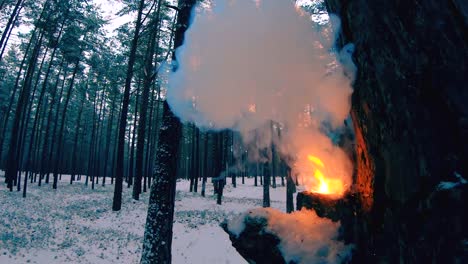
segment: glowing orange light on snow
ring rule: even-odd
[[[323,172],[326,168],[323,162],[316,156],[308,155],[308,160],[312,162],[314,170],[313,175],[317,183],[315,187],[312,187],[311,191],[317,193],[333,195],[342,196],[345,190],[343,182],[339,179],[336,179],[326,176]]]

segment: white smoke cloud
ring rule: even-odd
[[[218,0],[213,8],[195,14],[193,22],[186,33],[184,46],[177,48],[178,70],[170,75],[167,99],[173,111],[184,121],[195,122],[198,126],[214,129],[230,128],[238,131],[242,134],[245,143],[257,151],[274,141],[283,156],[293,157],[294,164],[290,164],[296,173],[313,185],[316,180],[311,178],[310,169],[306,168],[308,154],[320,157],[332,174],[330,177],[339,177],[347,186],[351,184],[352,165],[342,150],[332,144],[329,138],[323,134],[322,129],[324,122],[333,129],[339,128],[348,115],[350,108],[351,83],[356,70],[351,58],[354,47],[348,44],[340,53],[335,51],[334,44],[339,27],[339,19],[335,16],[331,16],[329,26],[320,26],[310,22],[310,17],[295,7],[292,1],[278,0],[259,1],[249,0]],[[281,138],[272,134],[271,120],[281,127]],[[251,152],[250,157],[259,157],[259,155]]]

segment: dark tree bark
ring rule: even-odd
[[[154,136],[153,130],[154,126],[151,121],[152,121],[154,116],[155,100],[156,102],[155,96],[154,89],[152,89],[151,94],[150,114],[149,118],[150,122],[148,124],[148,136],[146,144],[145,161],[143,178],[144,176],[143,183],[143,192],[147,192],[147,186],[150,186],[150,182],[149,184],[148,181],[150,178],[151,164],[150,159],[152,155],[153,140]]]
[[[1,135],[0,144],[0,159],[2,158],[5,135],[9,119],[10,114],[15,100],[15,95],[18,91],[20,80],[22,73],[24,67],[27,59],[29,57],[29,62],[31,62],[31,58],[29,55],[29,51],[31,47],[35,47],[34,43],[37,36],[38,27],[35,27],[28,42],[25,52],[18,71],[12,95],[10,98],[10,100],[6,116],[4,122]],[[41,21],[42,20],[46,10],[46,8],[43,8],[39,17],[37,21]],[[7,176],[5,180],[8,180]],[[20,99],[18,97],[18,102]],[[20,95],[19,97],[21,97],[21,93]]]
[[[29,58],[28,69],[25,78],[23,88],[19,96],[18,102],[16,108],[12,131],[11,136],[9,147],[8,158],[5,174],[7,181],[7,186],[12,192],[13,186],[13,182],[16,178],[17,173],[19,165],[19,161],[17,157],[19,149],[18,143],[19,139],[20,126],[20,122],[25,114],[27,103],[29,99],[32,82],[33,75],[35,70],[40,49],[42,42],[43,35],[41,32],[39,39],[35,45],[30,60]]]
[[[192,192],[194,191],[195,177],[196,166],[197,166],[195,158],[196,154],[196,127],[194,123],[192,123],[191,126],[191,133],[190,152],[190,164],[188,171],[188,175],[190,180],[190,184],[189,191]]]
[[[260,163],[256,162],[255,171],[254,182],[254,186],[258,186],[258,177],[257,179],[259,172],[259,164]]]
[[[249,175],[248,174],[248,163],[247,158],[248,154],[246,152],[244,156],[243,157],[242,165],[243,163],[242,179],[242,184],[245,184],[245,176]],[[232,154],[231,155],[232,157]]]
[[[26,157],[25,159],[27,164],[25,168],[26,175],[30,169],[32,173],[33,153],[33,148],[36,136],[36,131],[40,121],[39,118],[40,118],[39,114],[40,114],[44,97],[46,93],[46,84],[56,52],[56,48],[54,48],[50,58],[49,65],[44,78],[42,87],[39,96],[33,123],[32,132],[30,138],[28,150],[26,152]],[[37,85],[40,78],[40,74],[43,62],[41,61],[41,66],[39,67],[39,71],[37,75],[36,85],[34,89],[35,90]],[[24,182],[23,197],[26,197],[27,177],[25,176]],[[28,112],[30,112],[33,104],[33,100],[31,100],[30,107]],[[47,48],[44,54],[43,61],[45,59],[47,52]],[[27,125],[26,125],[24,134],[26,135]],[[18,192],[20,187],[18,183]],[[35,92],[34,90],[33,97],[34,97]],[[26,115],[28,116],[31,114],[29,113]]]
[[[115,169],[116,171],[116,166],[115,166],[117,159],[118,145],[119,135],[119,131],[117,131],[115,135],[114,142],[114,147],[112,159],[112,164],[111,169],[112,167],[111,176],[111,184],[114,184],[114,179],[116,174]],[[119,114],[116,116],[120,116],[121,115],[122,107],[122,103],[117,104],[120,105],[119,110]],[[117,127],[119,128],[120,126],[120,122],[118,118],[117,123]],[[123,165],[122,168],[123,170]],[[123,174],[122,175],[123,177]]]
[[[354,1],[326,0],[329,11],[339,14],[342,19],[341,44],[352,41],[356,47],[354,58],[359,71],[355,81],[351,112],[356,133],[356,173],[354,181],[358,200],[354,242],[357,246],[356,263],[463,263],[468,261],[466,250],[466,208],[467,187],[468,161],[468,92],[466,88],[468,67],[467,31],[468,3],[460,0],[446,1],[429,0],[425,1]],[[440,182],[451,182],[456,185],[451,189],[440,188]]]
[[[56,105],[55,116],[54,116],[52,137],[50,139],[50,148],[46,151],[48,151],[47,163],[43,164],[45,165],[46,176],[45,179],[45,183],[49,184],[50,174],[53,170],[54,166],[56,160],[54,154],[57,152],[54,152],[56,148],[55,145],[59,143],[55,140],[57,137],[58,128],[60,113],[60,102],[62,99],[65,88],[67,72],[65,71],[63,75],[63,79],[60,85],[60,91],[58,99],[56,101]],[[54,90],[58,88],[59,82],[59,76],[57,76],[58,80],[54,89]],[[65,67],[68,68],[68,66]]]
[[[145,2],[144,0],[140,0],[139,3],[137,18],[135,24],[135,32],[131,44],[128,64],[125,85],[124,94],[122,102],[122,108],[120,118],[116,161],[115,174],[115,179],[116,179],[114,191],[113,203],[112,207],[113,211],[118,211],[121,209],[122,197],[122,191],[124,167],[124,157],[125,135],[127,121],[128,109],[130,98],[130,92],[133,75],[133,69],[136,58],[136,53],[142,22],[142,15]]]
[[[135,141],[137,126],[138,108],[140,95],[139,97],[140,81],[139,79],[136,92],[136,98],[134,112],[133,128],[131,131],[132,136],[131,137],[131,142],[129,145],[130,150],[129,153],[129,163],[128,186],[126,187],[130,188],[134,183],[135,173]],[[129,131],[129,136],[130,134],[130,129]]]
[[[40,80],[42,70],[48,51],[48,46],[43,54],[40,65],[37,70],[36,77],[30,98],[26,106],[27,110],[25,114],[23,114],[20,127],[18,146],[17,157],[19,167],[18,168],[18,183],[16,184],[17,188],[17,192],[21,190],[21,178],[22,172],[23,170],[27,176],[28,171],[24,163],[27,162],[30,153],[27,151],[25,146],[26,142],[26,137],[29,126],[30,117],[34,103],[34,99],[36,94],[38,84]],[[34,132],[38,126],[36,120],[34,123],[31,140],[35,139],[34,138]],[[40,109],[40,105],[36,108]],[[41,111],[36,111],[37,114]],[[30,142],[33,143],[33,141]],[[31,147],[32,150],[32,144]]]
[[[200,138],[200,131],[199,129],[195,127],[195,167],[193,172],[194,176],[194,183],[193,190],[194,192],[198,192],[198,182],[200,175],[200,148],[199,144]]]
[[[99,184],[99,178],[101,171],[101,163],[102,143],[103,135],[102,135],[104,130],[103,125],[103,116],[105,116],[105,113],[107,108],[105,104],[104,104],[106,96],[105,95],[106,85],[104,85],[102,89],[103,91],[101,97],[100,112],[98,118],[97,137],[95,153],[96,160],[95,158],[94,174],[96,178],[95,180],[95,184]]]
[[[40,174],[39,179],[38,186],[41,186],[42,180],[44,176],[48,171],[50,160],[51,154],[49,154],[49,143],[50,133],[52,125],[53,109],[56,101],[59,101],[62,95],[63,89],[63,85],[60,92],[59,100],[56,100],[58,87],[59,85],[61,73],[64,67],[64,59],[62,59],[54,86],[52,90],[51,100],[49,104],[49,109],[47,119],[47,124],[44,138],[44,142],[42,148],[42,155],[40,165]],[[46,183],[48,183],[48,175],[47,173]],[[58,115],[58,106],[57,108],[57,117]],[[53,133],[55,135],[55,128]],[[56,124],[56,122],[53,123]]]
[[[0,54],[0,61],[1,63],[4,48],[7,44],[11,31],[15,25],[15,23],[14,23],[19,15],[20,10],[21,12],[23,0],[18,0],[11,14],[3,31],[2,35],[0,39],[0,50],[2,51]]]
[[[16,16],[15,17],[13,21],[12,26],[9,27],[8,32],[3,44],[4,44],[3,47],[0,45],[1,49],[0,50],[0,63],[2,59],[7,46],[7,44],[10,38],[14,28],[14,24],[15,26],[17,22],[20,17],[19,15],[21,12],[24,5],[22,5],[18,11]]]
[[[222,199],[224,187],[226,180],[227,179],[224,178],[217,180],[215,184],[217,185],[217,193],[216,191],[217,197],[217,204],[220,205],[222,204]]]
[[[163,116],[159,139],[160,141],[156,156],[155,179],[151,186],[150,197],[143,246],[143,252],[141,260],[142,264],[153,263],[171,263],[172,230],[174,213],[177,169],[177,154],[181,133],[181,125],[180,121],[172,112],[165,100],[163,107]],[[174,43],[175,49],[183,44],[184,34],[188,27],[191,11],[197,0],[180,0]]]
[[[134,200],[139,200],[139,196],[142,191],[142,177],[144,173],[143,162],[147,123],[146,125],[150,91],[153,81],[153,61],[157,36],[157,31],[159,23],[159,16],[162,0],[159,0],[157,6],[155,18],[151,22],[152,27],[150,29],[150,38],[146,53],[145,64],[145,74],[143,84],[143,88],[140,109],[139,115],[140,115],[138,126],[138,139],[136,148],[136,162],[135,166],[136,168],[135,181],[132,196]]]
[[[262,163],[259,163],[260,167],[261,170],[259,171],[260,175],[259,174],[260,185],[263,186],[264,175],[265,169],[265,168]]]
[[[54,166],[53,179],[53,189],[57,189],[58,177],[58,172],[60,164],[63,142],[62,144],[65,123],[66,115],[68,109],[68,105],[70,101],[71,96],[75,82],[75,79],[78,71],[80,60],[80,58],[77,58],[70,82],[68,87],[66,99],[65,99],[61,122],[58,137],[58,141],[56,158]],[[81,55],[81,50],[80,53]]]
[[[277,158],[276,147],[273,141],[271,143],[271,176],[273,180],[272,185],[273,188],[276,188],[277,164]],[[271,131],[272,141],[275,136],[276,138],[276,129],[273,121],[271,121]]]
[[[35,141],[34,162],[33,167],[34,165],[34,176],[32,180],[31,178],[31,183],[36,183],[37,181],[37,176],[40,175],[41,164],[40,163],[41,158],[40,153],[41,155],[41,150],[40,146],[44,145],[43,144],[44,139],[44,135],[43,131],[47,130],[45,129],[47,119],[45,118],[47,114],[47,107],[44,103],[43,110],[43,111],[41,115],[42,116],[42,120],[38,129],[37,135],[37,139]]]
[[[104,158],[104,172],[103,177],[102,186],[105,186],[106,180],[106,178],[109,174],[109,164],[108,164],[112,137],[112,128],[114,117],[116,102],[117,93],[115,93],[112,100],[110,112],[110,116],[108,119],[106,137],[105,160]]]
[[[171,263],[171,253],[172,231],[174,209],[177,166],[177,157],[178,143],[181,133],[181,125],[179,119],[173,115],[166,101],[164,102],[163,123],[160,132],[160,141],[156,155],[155,173],[153,182],[150,188],[150,198],[143,245],[143,253],[141,263]]]
[[[75,177],[77,173],[78,151],[78,143],[80,132],[82,115],[85,101],[86,101],[86,94],[88,86],[87,84],[86,86],[78,114],[77,121],[76,120],[75,134],[74,141],[72,149],[72,166],[71,170],[70,184],[72,184],[74,180],[75,182]]]
[[[33,132],[31,136],[28,154],[27,163],[28,161],[27,169],[31,168],[33,164],[33,158],[32,151],[34,140],[35,132],[34,134],[35,128],[39,121],[39,116],[40,110],[44,101],[44,97],[46,94],[46,89],[50,74],[58,47],[57,43],[58,43],[61,37],[64,27],[65,21],[63,21],[58,34],[54,42],[55,43],[52,52],[50,56],[49,64],[46,71],[41,88],[40,94],[38,100],[37,109],[35,114],[33,128]],[[26,190],[23,191],[23,197],[27,196],[26,195]],[[38,74],[38,80],[40,75]],[[39,132],[38,130],[38,134],[40,134]]]
[[[293,193],[296,191],[296,187],[292,178],[291,171],[291,170],[288,166],[286,169],[286,179],[287,183],[286,192],[286,209],[287,213],[290,213],[294,211]]]
[[[204,146],[204,154],[203,159],[204,157],[203,164],[203,168],[204,166],[203,172],[202,187],[201,194],[204,198],[205,196],[206,185],[208,174],[208,147],[209,133],[205,133]]]
[[[91,178],[91,182],[93,182],[93,169],[92,167],[94,163],[93,161],[94,155],[94,150],[93,152],[95,145],[96,126],[97,104],[98,97],[97,92],[97,90],[94,91],[94,96],[92,112],[91,131],[89,147],[88,152],[88,159],[86,175],[85,186],[88,186],[89,182],[90,177]]]
[[[267,162],[266,161],[263,165],[263,180],[264,178],[263,185],[263,207],[270,207],[270,189],[269,191],[270,185],[270,164]]]

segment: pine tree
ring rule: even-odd
[[[179,142],[181,135],[181,124],[179,119],[174,115],[166,101],[163,102],[163,110],[162,125],[160,132],[158,149],[156,155],[155,178],[151,186],[150,197],[144,237],[142,258],[140,263],[171,263],[172,230],[174,213],[177,169],[177,154]],[[184,34],[189,25],[191,12],[197,0],[180,0],[178,6],[177,22],[174,41],[174,47],[176,48],[182,45],[184,40]]]

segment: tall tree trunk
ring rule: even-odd
[[[151,98],[152,98],[151,103],[150,110],[150,114],[149,118],[150,122],[148,122],[148,138],[146,143],[145,162],[144,169],[143,192],[147,192],[147,182],[150,177],[149,173],[150,169],[150,163],[151,151],[153,135],[153,126],[151,123],[152,119],[153,121],[155,98],[154,89],[152,89]]]
[[[66,115],[66,114],[73,89],[75,81],[75,78],[78,71],[80,60],[80,58],[78,58],[75,64],[74,70],[71,78],[67,93],[67,96],[64,103],[64,106],[62,114],[62,118],[59,131],[58,138],[58,145],[56,158],[55,162],[54,171],[53,177],[54,177],[53,185],[53,189],[57,189],[58,176],[58,172],[60,163],[62,148],[63,132],[65,123]]]
[[[5,40],[4,41],[3,46],[2,48],[0,44],[0,63],[1,61],[4,53],[8,45],[7,45],[13,31],[14,27],[14,24],[15,26],[17,22],[20,17],[19,14],[21,11],[23,7],[23,4],[18,12],[18,13],[14,19],[12,26],[9,28],[8,33]]]
[[[195,160],[195,125],[193,122],[191,126],[193,128],[189,131],[191,131],[190,152],[190,160],[188,173],[190,173],[188,175],[190,182],[189,192],[193,192],[194,184],[194,180]]]
[[[276,172],[277,166],[277,161],[276,163],[277,157],[276,149],[273,138],[276,136],[275,129],[276,131],[273,121],[271,121],[271,135],[272,139],[271,146],[271,176],[273,180],[272,185],[273,188],[276,188],[276,182],[277,170]]]
[[[468,37],[467,28],[468,2],[460,0],[444,1],[436,0],[414,1],[399,1],[395,0],[377,1],[358,0],[354,1],[326,0],[327,8],[342,18],[341,44],[352,42],[356,47],[353,58],[359,70],[353,85],[351,116],[353,120],[356,139],[356,153],[353,195],[353,226],[347,230],[356,234],[352,241],[356,246],[353,263],[467,263],[466,225],[468,221],[466,212],[468,163],[468,89]],[[449,188],[444,188],[443,184],[454,184]]]
[[[61,88],[59,100],[56,100],[57,92],[60,80],[60,76],[62,71],[64,67],[64,59],[62,58],[56,80],[55,79],[55,84],[52,90],[51,100],[49,104],[49,109],[47,119],[47,124],[45,133],[44,138],[44,142],[42,148],[42,156],[40,164],[40,175],[38,185],[39,187],[45,174],[48,173],[51,155],[49,151],[49,142],[51,127],[52,125],[53,109],[56,101],[58,102],[61,99],[63,90],[63,85]],[[54,130],[53,134],[55,135],[56,119],[54,125]],[[58,106],[57,109],[56,115],[58,118]],[[46,183],[48,183],[48,174],[47,174]],[[64,74],[64,80],[66,75],[66,70]]]
[[[56,52],[58,48],[58,45],[55,45],[50,56],[49,63],[45,74],[40,93],[38,100],[37,109],[35,114],[33,128],[33,132],[31,136],[30,144],[28,152],[28,163],[27,167],[32,167],[33,157],[32,152],[31,154],[34,141],[34,134],[35,128],[38,123],[39,115],[40,110],[44,100],[44,97],[46,94],[47,83],[49,78]],[[57,44],[61,37],[65,23],[62,23],[62,24],[57,37],[56,36],[55,44],[56,42]],[[26,193],[26,191],[24,191],[23,197],[25,197]],[[38,73],[38,80],[40,75]]]
[[[195,160],[194,177],[194,184],[193,191],[196,192],[198,191],[198,182],[200,175],[200,148],[199,143],[200,133],[199,129],[195,127]]]
[[[43,82],[39,96],[35,114],[32,131],[29,144],[28,150],[26,154],[26,161],[27,163],[25,171],[32,170],[33,160],[33,146],[35,141],[35,135],[36,129],[39,123],[39,116],[46,91],[46,86],[55,55],[57,49],[57,45],[53,50],[53,51],[50,57],[49,63]],[[26,197],[26,177],[24,186],[23,197]],[[38,81],[40,77],[40,69],[37,77]],[[61,29],[59,35],[57,38],[60,38],[61,33]],[[44,59],[47,53],[47,49],[44,55]],[[40,67],[42,69],[42,62]],[[34,91],[33,94],[34,96]]]
[[[124,93],[122,104],[122,109],[120,119],[118,141],[118,145],[116,165],[115,175],[116,181],[114,191],[113,203],[112,208],[115,212],[121,210],[122,196],[123,175],[124,171],[123,164],[124,160],[124,156],[125,134],[127,121],[128,109],[130,99],[130,95],[131,83],[133,76],[133,69],[136,57],[136,53],[140,32],[142,15],[144,6],[144,0],[140,0],[138,10],[137,18],[135,24],[135,30],[131,45],[127,70]]]
[[[28,173],[27,168],[24,168],[28,165],[23,163],[27,163],[29,155],[29,151],[26,151],[26,136],[28,131],[30,118],[33,106],[38,84],[40,80],[42,70],[48,51],[48,46],[44,53],[39,67],[37,71],[35,83],[29,101],[27,105],[27,112],[22,117],[19,135],[17,158],[19,163],[18,172],[19,170],[18,177],[17,191],[21,191],[21,172],[25,171],[26,176]],[[31,150],[34,137],[34,132],[38,123],[34,120],[34,125],[32,130],[31,143]],[[40,105],[38,102],[37,109],[38,110],[40,109]],[[37,115],[40,111],[36,111]],[[43,96],[43,92],[41,95]]]
[[[148,105],[150,93],[150,89],[153,81],[153,61],[156,43],[159,21],[159,16],[162,0],[158,0],[156,15],[153,21],[151,21],[152,27],[150,33],[150,38],[149,43],[147,49],[145,61],[145,75],[142,94],[140,109],[140,117],[138,125],[138,138],[136,154],[136,163],[135,165],[136,169],[135,182],[133,188],[133,195],[132,195],[135,200],[139,200],[139,196],[141,192],[141,186],[142,176],[144,172],[143,168],[144,150],[146,134],[146,122],[148,109]]]
[[[172,112],[166,100],[163,106],[163,122],[160,133],[155,173],[155,178],[151,188],[143,246],[143,252],[141,260],[141,264],[158,263],[171,263],[172,232],[174,213],[176,185],[177,165],[177,154],[181,133],[181,125],[180,121]],[[174,43],[175,49],[183,44],[184,34],[188,27],[191,11],[197,0],[180,0]]]
[[[111,144],[112,128],[114,117],[115,107],[115,103],[117,95],[117,93],[115,93],[112,100],[111,108],[110,112],[110,116],[108,119],[107,129],[106,136],[106,147],[105,151],[104,168],[104,172],[103,177],[102,186],[105,186],[106,177],[109,175],[109,163],[108,165],[109,157],[110,152],[109,154]]]
[[[60,93],[57,101],[54,118],[53,124],[53,130],[52,135],[50,139],[50,146],[48,151],[49,151],[47,159],[46,168],[46,174],[45,183],[49,184],[50,174],[53,173],[55,161],[56,161],[54,154],[56,154],[55,147],[58,143],[56,139],[58,131],[60,114],[60,108],[61,104],[60,103],[62,100],[65,89],[66,83],[66,78],[67,74],[68,73],[64,72],[63,79],[61,82],[60,89]]]
[[[209,137],[208,139],[209,133],[207,133],[209,132],[205,133],[204,146],[204,150],[203,171],[202,187],[201,194],[204,198],[205,196],[206,185],[208,173],[208,143]]]
[[[101,95],[101,100],[99,108],[99,113],[97,119],[96,137],[94,151],[94,156],[93,173],[94,177],[93,178],[92,189],[94,189],[95,184],[99,184],[98,183],[100,168],[100,156],[101,148],[102,128],[102,124],[101,119],[103,114],[105,114],[106,107],[104,104],[105,95],[104,90],[105,92],[105,87],[104,85],[103,90],[103,91]]]
[[[19,97],[16,109],[11,136],[8,157],[7,168],[6,166],[5,176],[8,181],[6,186],[12,191],[13,186],[13,182],[16,178],[17,173],[19,165],[19,161],[17,158],[17,156],[19,149],[18,143],[19,139],[20,122],[22,118],[25,113],[30,94],[30,90],[31,88],[33,75],[35,70],[40,49],[42,42],[43,34],[41,33],[39,39],[35,45],[29,63],[27,72],[25,78],[23,88]]]
[[[74,180],[75,182],[75,177],[77,173],[77,168],[76,168],[78,160],[77,153],[78,155],[77,147],[78,149],[78,141],[80,133],[82,115],[85,101],[86,101],[86,96],[88,85],[87,83],[86,86],[82,100],[79,110],[77,120],[76,122],[75,133],[74,141],[72,149],[72,166],[71,171],[70,184],[72,184]]]
[[[15,23],[14,23],[19,15],[19,13],[22,8],[22,6],[23,0],[18,0],[13,10],[7,23],[0,39],[0,50],[4,51],[4,46],[6,46],[8,40],[7,36],[9,36],[11,32],[11,31],[15,25]],[[0,61],[1,63],[3,53],[4,52],[0,53]]]
[[[86,175],[85,186],[88,186],[89,180],[91,177],[91,181],[93,186],[92,188],[94,188],[94,177],[93,173],[94,159],[95,159],[94,155],[96,132],[96,118],[98,109],[97,105],[98,97],[97,89],[95,88],[94,94],[93,107],[93,112],[91,126],[91,131],[90,142],[88,152],[88,163]]]
[[[130,152],[129,159],[129,165],[128,184],[128,188],[129,188],[134,184],[135,168],[135,142],[136,138],[137,122],[138,113],[139,97],[140,80],[138,81],[137,90],[135,91],[136,95],[136,98],[134,112],[133,128],[131,131],[132,136],[131,139],[131,143],[129,147],[130,149],[129,154]],[[130,132],[129,130],[129,134],[130,136]]]
[[[40,118],[42,118],[40,115],[41,111],[41,107],[39,105],[37,109],[33,127],[32,129],[30,142],[29,145],[26,159],[28,164],[27,165],[25,169],[25,174],[23,186],[23,198],[27,197],[26,196],[27,188],[28,177],[27,176],[29,171],[30,173],[31,181],[32,183],[32,175],[33,167],[32,169],[33,157],[33,148],[34,140],[37,139],[36,133],[38,134],[40,133],[39,128],[39,124]],[[19,190],[19,182],[18,184],[18,192]]]
[[[42,119],[39,129],[38,128],[37,138],[35,141],[36,143],[34,149],[35,149],[34,154],[34,166],[35,170],[34,177],[34,181],[31,180],[31,184],[33,182],[37,182],[37,176],[40,175],[40,169],[41,169],[40,165],[41,155],[40,157],[41,149],[42,144],[43,146],[44,135],[43,131],[47,129],[45,128],[47,119],[45,118],[47,113],[47,107],[44,103],[42,115],[41,113]]]
[[[112,158],[111,175],[111,184],[114,184],[114,180],[116,173],[116,165],[117,159],[118,153],[117,155],[118,149],[119,131],[117,130],[115,134],[114,142],[114,146]],[[116,116],[120,117],[121,116],[122,108],[122,102],[121,102],[117,105],[120,105],[118,115]],[[117,128],[121,127],[120,126],[120,121],[121,120],[117,119]],[[123,174],[122,172],[122,176],[123,178]],[[123,170],[123,165],[122,168]]]
[[[237,170],[231,173],[231,181],[234,188],[238,187],[237,186],[237,171],[239,170]],[[231,147],[233,148],[235,143],[234,142],[234,135],[232,138],[232,142]],[[236,162],[237,164],[237,161]]]
[[[258,186],[258,179],[259,165],[257,161],[256,163],[255,171],[254,182],[254,186]]]
[[[54,168],[54,182],[56,188],[56,175],[58,175],[58,171],[61,170],[59,174],[61,180],[63,173],[66,168],[66,156],[62,153],[66,144],[66,138],[64,134],[65,124],[66,124],[67,112],[74,88],[76,76],[78,71],[80,62],[80,58],[78,58],[76,62],[72,76],[70,80],[69,86],[67,91],[67,95],[65,100],[63,109],[62,116],[58,138],[59,144],[57,150],[57,155],[56,162]]]
[[[294,211],[293,194],[296,190],[296,187],[292,178],[291,171],[292,170],[288,167],[286,167],[286,179],[287,183],[286,192],[286,209],[287,213],[290,213]]]
[[[263,163],[264,173],[263,179],[264,177],[263,186],[263,207],[270,207],[270,189],[269,191],[270,185],[270,164],[267,162]]]
[[[4,141],[7,127],[10,113],[13,106],[14,101],[16,92],[17,92],[19,86],[19,82],[21,77],[21,73],[26,62],[29,52],[30,49],[36,38],[36,35],[39,28],[35,27],[31,35],[30,39],[28,43],[22,60],[17,75],[14,87],[12,97],[11,95],[10,100],[6,116],[4,120],[4,122],[1,135],[0,144],[0,161],[2,158]],[[45,7],[42,10],[40,15],[37,21],[41,21],[42,20],[45,13]],[[48,1],[45,2],[47,3],[43,6],[47,5]],[[8,180],[7,176],[5,180]]]

